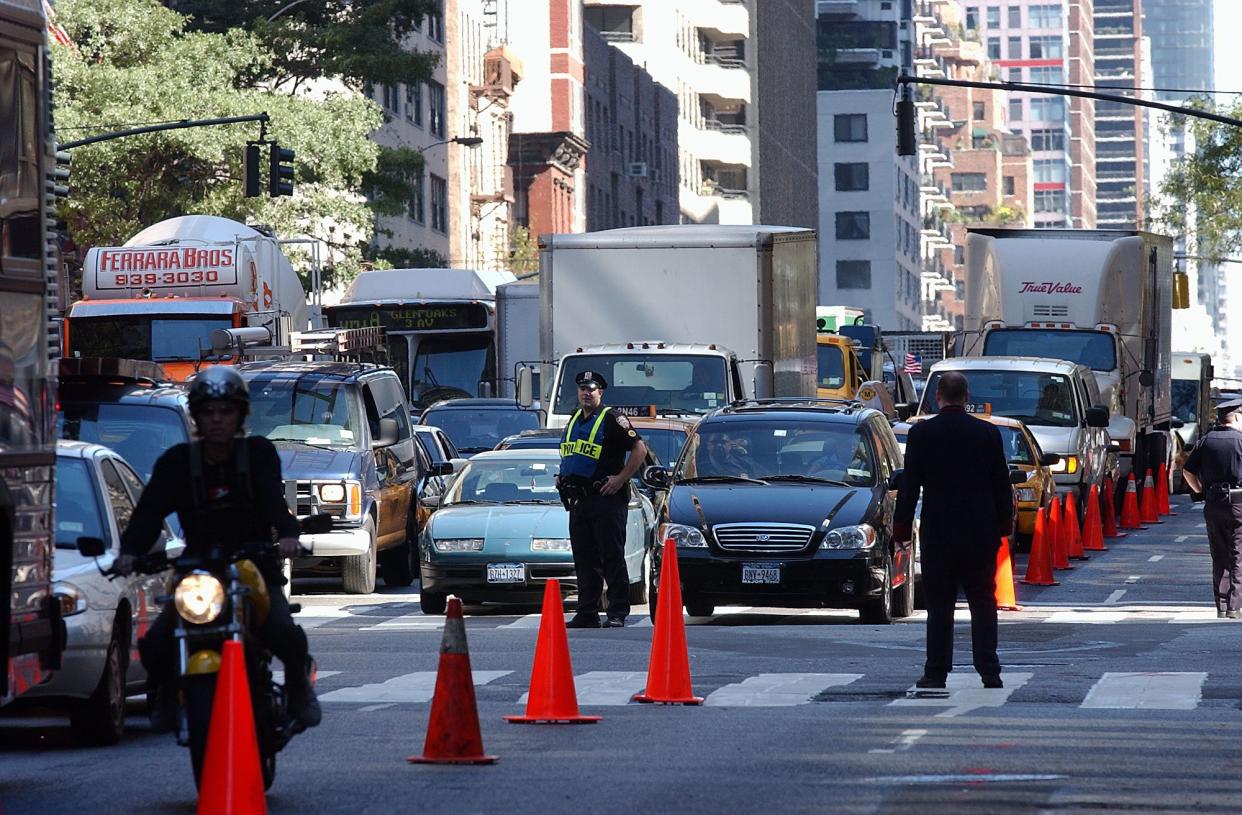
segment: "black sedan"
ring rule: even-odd
[[[669,487],[667,515],[659,530],[659,542],[676,545],[685,609],[693,616],[710,616],[718,604],[738,603],[750,606],[858,608],[864,621],[885,624],[914,611],[915,547],[893,542],[891,532],[896,493],[889,483],[903,459],[887,419],[877,411],[858,406],[818,402],[758,403],[732,405],[703,418],[672,471],[651,467],[644,476],[651,487]],[[662,545],[655,548],[651,609],[654,616]]]

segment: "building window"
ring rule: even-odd
[[[836,212],[835,223],[836,239],[841,240],[865,240],[870,238],[870,231],[869,212],[863,211]]]
[[[1003,176],[1003,195],[1012,196],[1015,194],[1015,176]]]
[[[407,85],[407,118],[416,126],[421,128],[424,124],[423,99],[423,82],[418,82],[411,85]]]
[[[1060,67],[1032,67],[1030,70],[1030,81],[1034,83],[1059,85],[1063,83],[1064,77],[1063,69]]]
[[[1021,7],[1016,5],[1007,7],[1008,19],[1008,27],[1012,29],[1018,29],[1022,27],[1021,20]]]
[[[633,6],[588,6],[583,9],[585,23],[600,33],[606,41],[615,42],[632,42],[636,40],[635,33],[634,19],[637,9]]]
[[[983,121],[985,118],[986,107],[984,102],[973,102],[972,107],[972,118],[977,121]]]
[[[989,59],[998,60],[1002,58],[1001,49],[1001,37],[989,37],[987,41],[987,54]]]
[[[951,186],[953,191],[964,192],[970,192],[985,191],[987,188],[987,175],[984,173],[962,172],[960,173],[951,173]]]
[[[840,191],[864,191],[869,189],[869,168],[867,163],[834,163],[835,190]]]
[[[975,7],[969,7],[966,9],[965,24],[965,28],[970,31],[975,31],[978,27],[978,9]]]
[[[866,114],[839,114],[834,116],[834,137],[836,142],[868,142],[867,118]]]
[[[871,289],[871,275],[870,260],[837,260],[836,265],[836,283],[838,289]]]
[[[1066,178],[1066,167],[1064,161],[1060,159],[1034,159],[1033,164],[1033,174],[1035,183],[1064,183]]]
[[[1001,23],[1001,11],[999,6],[988,6],[986,9],[986,20],[988,29],[995,29],[1000,27]]]
[[[448,229],[447,218],[447,184],[445,179],[432,174],[430,178],[431,196],[431,229],[447,234]]]
[[[407,203],[408,216],[417,223],[425,224],[425,178],[421,169],[414,178],[411,187],[411,194]]]
[[[1065,132],[1060,129],[1032,129],[1029,134],[1032,151],[1063,151],[1065,147]]]
[[[426,14],[427,24],[427,34],[430,39],[439,43],[444,43],[444,38],[443,17],[441,11]],[[435,4],[442,10],[442,3]]]
[[[1032,96],[1031,101],[1031,119],[1037,121],[1064,121],[1065,115],[1063,97],[1046,97]]]
[[[1006,76],[1008,81],[1013,82],[1023,82],[1023,69],[1020,67],[1011,67],[1006,69]]]
[[[1029,28],[1061,28],[1061,6],[1057,4],[1049,4],[1047,5],[1033,5],[1029,7],[1028,12]]]
[[[1022,36],[1010,36],[1008,39],[1008,58],[1012,60],[1022,59]]]
[[[428,121],[430,133],[440,137],[445,137],[445,87],[438,82],[428,81],[429,113]]]
[[[1036,190],[1034,193],[1034,208],[1036,212],[1044,212],[1063,213],[1066,209],[1066,197],[1063,190]]]
[[[382,85],[383,99],[382,104],[386,112],[400,115],[400,105],[397,85],[386,83]]]
[[[1062,57],[1062,39],[1057,36],[1030,37],[1030,59],[1049,59]]]

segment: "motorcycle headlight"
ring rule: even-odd
[[[854,549],[869,549],[873,547],[877,537],[874,528],[867,524],[842,527],[829,531],[821,543],[821,549],[849,550]]]
[[[662,543],[672,540],[678,548],[706,548],[708,544],[702,532],[697,528],[680,524],[666,523],[661,526],[659,538]]]
[[[481,538],[446,538],[444,539],[433,539],[432,544],[438,552],[466,552],[481,551],[484,547],[485,540]]]
[[[213,621],[222,613],[225,603],[225,593],[223,584],[214,576],[206,572],[192,572],[184,577],[178,584],[174,592],[174,602],[180,616],[189,623],[202,625]]]
[[[85,594],[77,587],[67,582],[59,581],[53,584],[53,593],[61,608],[61,616],[66,617],[84,612],[87,608],[87,602]]]
[[[531,544],[531,551],[571,551],[571,544],[569,539],[533,538]]]

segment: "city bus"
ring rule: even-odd
[[[47,679],[58,666],[66,637],[59,604],[52,592],[55,437],[54,433],[55,381],[53,364],[58,352],[57,314],[64,282],[53,228],[55,147],[51,116],[47,21],[41,0],[0,0],[0,653],[5,665],[0,677],[0,705]]]

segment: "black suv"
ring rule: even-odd
[[[409,586],[417,576],[416,540],[421,529],[418,495],[419,468],[407,397],[397,374],[390,368],[364,363],[332,361],[272,361],[241,364],[237,369],[249,384],[251,407],[248,432],[268,437],[278,449],[286,485],[295,484],[298,517],[319,513],[334,516],[333,530],[303,537],[312,544],[313,556],[296,561],[294,569],[304,574],[339,570],[347,593],[368,593],[374,590],[378,566],[386,585]]]
[[[768,400],[737,403],[708,415],[699,423],[672,471],[653,466],[643,475],[649,486],[670,489],[658,541],[676,544],[684,605],[690,616],[711,616],[717,604],[738,603],[750,606],[858,608],[864,621],[885,624],[914,611],[915,554],[914,544],[897,545],[891,538],[896,492],[889,482],[902,465],[902,456],[886,416],[859,403],[806,400]],[[654,616],[662,545],[654,549],[650,606]]]

